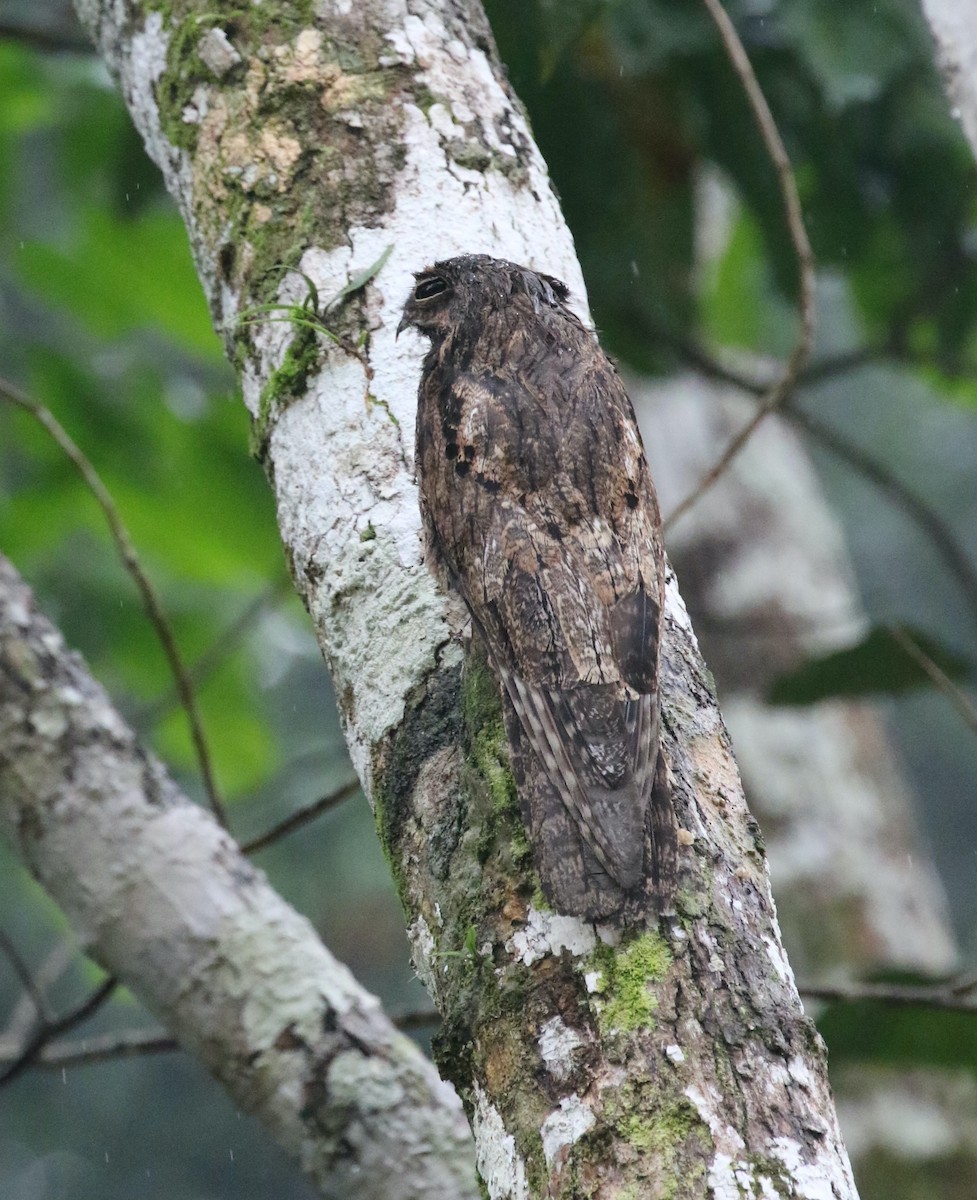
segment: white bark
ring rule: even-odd
[[[476,1195],[469,1133],[460,1104],[412,1042],[395,1030],[372,997],[324,947],[310,923],[287,905],[208,814],[182,796],[159,762],[143,750],[77,655],[70,653],[56,629],[34,609],[31,594],[6,560],[0,557],[0,829],[70,920],[86,952],[138,994],[166,1027],[218,1077],[242,1109],[254,1113],[299,1161],[325,1196],[410,1200],[420,1194],[449,1200]]]
[[[304,29],[292,8],[265,0],[215,43],[220,14],[206,4],[168,16],[126,0],[80,0],[80,5],[182,210],[212,308],[242,368],[245,398],[274,490],[285,549],[335,680],[353,759],[377,806],[378,824],[412,920],[416,962],[445,1016],[438,1059],[459,1086],[474,1120],[479,1160],[491,1197],[765,1196],[847,1199],[855,1193],[828,1089],[820,1040],[804,1017],[780,943],[762,857],[723,730],[674,581],[669,588],[664,656],[666,722],[677,797],[689,836],[678,916],[664,927],[599,931],[535,904],[513,817],[500,803],[482,765],[492,722],[460,710],[458,622],[422,566],[410,450],[420,346],[392,337],[412,271],[454,252],[487,251],[563,275],[582,303],[582,287],[570,239],[524,119],[504,84],[483,15],[472,0],[319,0],[316,23]],[[290,230],[303,246],[300,264],[326,298],[392,244],[391,261],[364,293],[331,317],[340,333],[370,332],[361,354],[310,340],[286,323],[240,334],[235,315],[259,298]],[[554,1059],[551,1034],[559,1015],[562,1044],[578,1048]],[[279,295],[298,299],[305,286],[293,275]],[[482,746],[466,762],[465,740]]]
[[[952,104],[954,116],[959,120],[971,146],[977,155],[977,12],[971,4],[953,0],[921,0],[921,7],[929,23],[936,45],[938,64],[943,74],[946,88]]]

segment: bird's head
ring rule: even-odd
[[[437,341],[458,328],[463,322],[510,304],[516,296],[527,296],[536,312],[544,305],[561,309],[569,294],[565,285],[556,279],[510,262],[483,255],[465,255],[441,261],[415,274],[414,288],[406,303],[397,334],[410,326]]]

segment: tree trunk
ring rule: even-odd
[[[473,1],[322,0],[314,8],[273,2],[236,9],[232,23],[202,1],[171,6],[79,0],[79,8],[122,87],[131,111],[186,219],[199,272],[241,380],[254,425],[254,446],[273,484],[286,554],[335,680],[351,754],[369,795],[409,920],[416,965],[444,1016],[437,1057],[474,1119],[479,1167],[492,1197],[855,1196],[825,1075],[823,1046],[803,1011],[781,946],[757,827],[748,814],[727,738],[673,578],[669,583],[663,663],[665,740],[686,841],[677,916],[658,924],[598,929],[548,910],[534,890],[531,858],[512,795],[495,682],[475,660],[463,667],[459,615],[437,591],[422,563],[410,448],[421,347],[393,334],[412,271],[451,253],[485,251],[559,274],[583,297],[572,245],[524,119],[505,83],[483,14]],[[308,285],[279,266],[298,266],[324,297],[336,296],[389,247],[394,253],[374,280],[348,294],[327,313],[332,339],[293,323],[241,323],[242,314],[260,302],[302,303]]]

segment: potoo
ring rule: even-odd
[[[631,904],[662,911],[675,889],[676,824],[660,751],[659,648],[664,592],[664,557],[658,505],[632,406],[617,373],[596,340],[566,305],[569,290],[558,280],[505,261],[475,254],[442,261],[418,273],[398,331],[411,326],[432,340],[420,381],[416,449],[422,515],[430,564],[461,594],[499,680],[516,781],[544,892],[559,911],[591,919],[606,917]]]

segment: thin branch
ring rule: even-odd
[[[251,855],[310,823],[323,813],[333,808],[357,792],[360,787],[359,780],[353,779],[334,792],[324,796],[307,806],[296,811],[264,833],[247,842],[241,843],[240,848],[244,854]]]
[[[901,985],[852,981],[840,984],[800,983],[799,990],[806,999],[830,1002],[852,1003],[870,1001],[908,1007],[932,1008],[943,1011],[977,1011],[977,973],[972,972],[940,985]],[[161,1031],[151,1030],[131,1030],[70,1042],[48,1042],[36,1053],[31,1065],[40,1069],[61,1069],[120,1059],[176,1052],[181,1049],[175,1038]],[[393,1017],[393,1023],[402,1031],[430,1028],[441,1021],[440,1013],[433,1009],[419,1009]],[[11,1062],[20,1057],[22,1051],[0,1041],[0,1064]]]
[[[74,1042],[59,1042],[46,1044],[36,1055],[33,1065],[38,1068],[52,1069],[84,1065],[117,1059],[159,1054],[179,1050],[179,1045],[173,1037],[160,1031],[150,1030],[132,1030],[120,1033],[82,1039]],[[0,1042],[0,1063],[9,1061],[16,1057],[16,1050]]]
[[[786,614],[781,610],[771,613],[762,609],[741,614],[727,614],[717,617],[705,612],[695,613],[695,628],[711,635],[729,640],[743,640],[774,641],[786,638],[799,642],[812,638],[832,637],[840,641],[852,642],[865,633],[867,621],[864,615],[850,610],[804,614]]]
[[[799,387],[810,387],[842,374],[857,370],[870,364],[882,362],[892,357],[891,350],[887,346],[867,344],[826,356],[808,364],[800,374],[798,382]]]
[[[143,601],[144,608],[161,644],[173,675],[188,722],[206,793],[213,813],[223,827],[228,828],[226,813],[217,789],[210,756],[191,680],[179,652],[175,638],[154,587],[142,567],[133,542],[108,490],[91,462],[48,408],[5,379],[0,378],[0,397],[33,416],[46,430],[77,469],[102,510],[124,566],[135,582]]]
[[[932,507],[905,484],[885,465],[826,424],[788,401],[781,406],[782,415],[841,460],[846,462],[888,496],[926,535],[960,586],[977,624],[977,573],[961,543],[956,539],[950,527]],[[703,347],[667,334],[669,344],[695,369],[708,378],[727,383],[754,396],[764,395],[765,385],[754,378],[729,367],[709,354]],[[858,368],[875,359],[888,356],[885,350],[864,347],[812,364],[802,377],[802,383],[819,382],[829,376]]]
[[[6,956],[32,1004],[37,1018],[43,1021],[48,1019],[47,1009],[41,989],[26,962],[21,956],[12,940],[4,930],[0,928],[0,949]]]
[[[824,423],[793,405],[788,405],[784,411],[785,417],[837,457],[848,463],[889,497],[927,536],[960,586],[974,619],[977,624],[977,573],[968,556],[948,525],[940,515],[883,464]]]
[[[800,983],[799,990],[806,999],[846,1003],[869,1001],[891,1004],[895,1006],[931,1008],[944,1011],[977,1011],[977,998],[972,994],[977,987],[977,973],[970,973],[940,985],[902,985],[854,982],[839,984]],[[40,1069],[61,1069],[120,1059],[175,1052],[181,1049],[176,1039],[159,1030],[131,1030],[76,1041],[47,1043],[37,1053],[31,1065]],[[401,1031],[430,1028],[442,1020],[435,1009],[422,1009],[408,1012],[392,1019]],[[22,1052],[0,1042],[0,1064],[14,1061]]]
[[[889,636],[900,648],[926,675],[938,690],[946,696],[972,732],[977,733],[977,708],[970,699],[924,650],[899,626],[890,624],[885,627]]]
[[[743,86],[764,144],[777,172],[789,233],[798,262],[800,330],[793,349],[780,376],[766,394],[752,419],[729,443],[717,461],[700,481],[694,491],[678,504],[665,522],[666,529],[697,502],[720,478],[766,416],[781,406],[794,388],[811,352],[815,327],[815,274],[813,253],[804,223],[796,181],[785,146],[742,43],[720,0],[703,0],[717,26],[729,59]]]
[[[220,633],[213,642],[188,668],[188,674],[195,688],[199,688],[223,663],[236,649],[265,610],[292,591],[291,587],[287,580],[282,580],[269,586],[251,600],[243,612]],[[179,691],[174,687],[138,708],[131,716],[135,724],[144,726],[154,724],[180,702]]]
[[[182,1049],[176,1039],[163,1031],[135,1029],[72,1041],[48,1043],[36,1054],[32,1066],[42,1069],[60,1069],[122,1059],[176,1052]],[[405,1013],[392,1019],[394,1025],[403,1031],[428,1028],[439,1023],[441,1018],[435,1009],[423,1009]],[[22,1051],[7,1042],[0,1041],[0,1065],[15,1060]]]
[[[53,1038],[74,1028],[94,1014],[111,995],[117,986],[117,980],[109,975],[81,1003],[56,1020],[41,1020],[34,1031],[6,1069],[0,1072],[0,1088],[9,1084],[32,1065],[42,1050]]]
[[[675,354],[701,374],[718,382],[724,382],[757,397],[765,396],[772,386],[769,376],[765,378],[746,372],[712,355],[701,345],[655,323],[645,322],[642,330],[649,339],[672,350]],[[797,375],[797,390],[818,384],[875,362],[880,362],[894,357],[894,351],[883,345],[866,344],[810,361]]]
[[[147,1030],[135,1029],[72,1041],[47,1042],[36,1052],[30,1065],[43,1069],[59,1069],[121,1059],[175,1052],[182,1049],[176,1039],[162,1030]],[[394,1024],[403,1031],[427,1028],[438,1024],[442,1020],[435,1009],[422,1009],[408,1012],[392,1019]],[[24,1051],[8,1042],[0,1041],[0,1065],[18,1060]]]
[[[944,1011],[977,1012],[977,976],[970,973],[941,984],[927,985],[908,985],[853,981],[835,984],[800,983],[797,988],[805,998],[833,1002],[852,1003],[864,1001],[874,1001],[893,1005],[929,1008]]]

